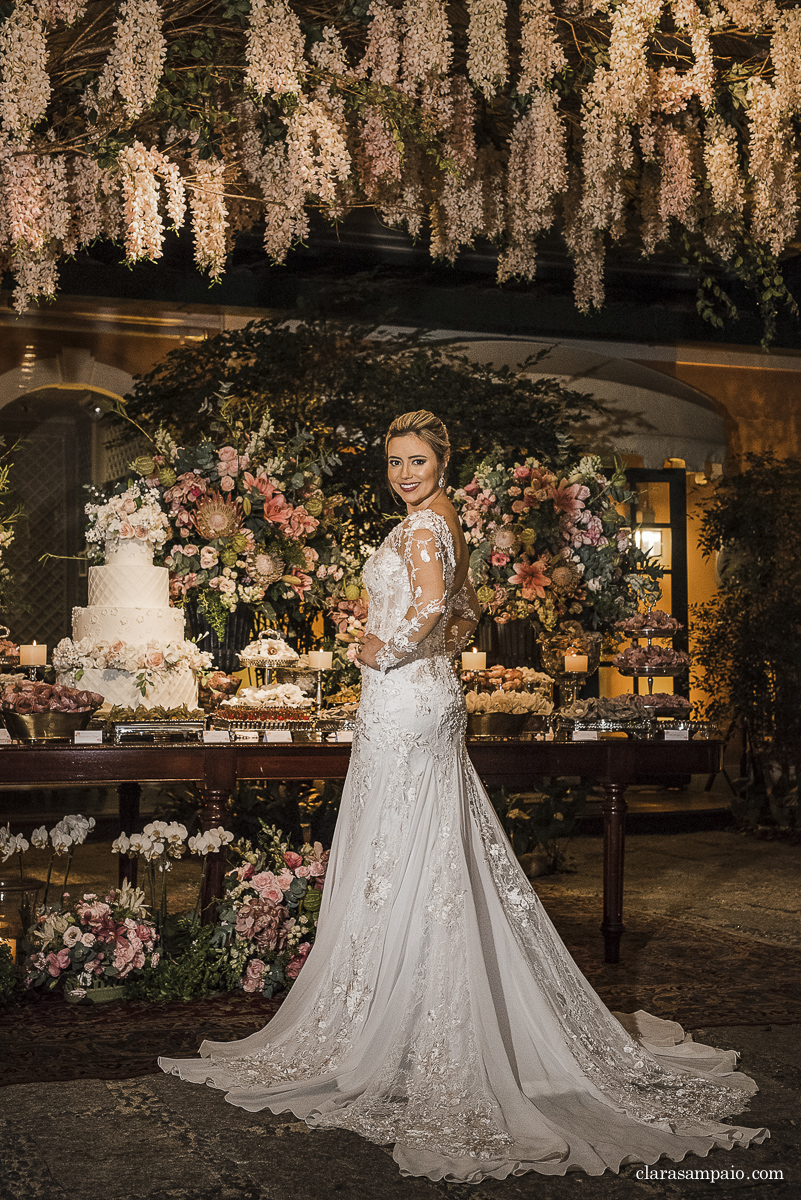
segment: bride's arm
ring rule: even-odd
[[[400,624],[388,640],[375,654],[376,665],[382,673],[391,668],[413,660],[417,646],[433,630],[446,608],[446,591],[444,577],[442,548],[435,532],[422,524],[408,531],[403,540],[403,553],[413,600]]]
[[[468,578],[454,598],[452,611],[446,634],[445,642],[448,655],[454,655],[461,651],[467,644],[476,628],[481,615],[479,602],[473,584]]]

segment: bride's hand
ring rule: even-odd
[[[384,647],[385,643],[374,634],[370,633],[363,636],[360,648],[356,656],[356,662],[364,666],[368,666],[377,671],[379,668],[376,656],[379,651]]]

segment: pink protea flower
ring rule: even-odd
[[[523,598],[529,600],[545,597],[545,587],[549,585],[551,580],[545,573],[546,561],[541,559],[534,562],[526,562],[522,561],[515,563],[513,573],[509,578],[508,582],[513,585],[520,586]]]

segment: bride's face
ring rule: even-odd
[[[393,490],[403,498],[410,510],[421,507],[436,493],[440,491],[439,480],[442,468],[433,452],[423,440],[412,433],[392,438],[388,445],[388,480]]]

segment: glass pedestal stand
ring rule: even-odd
[[[556,680],[559,687],[560,708],[569,708],[577,702],[579,691],[589,677],[589,673],[570,672],[556,675]]]

